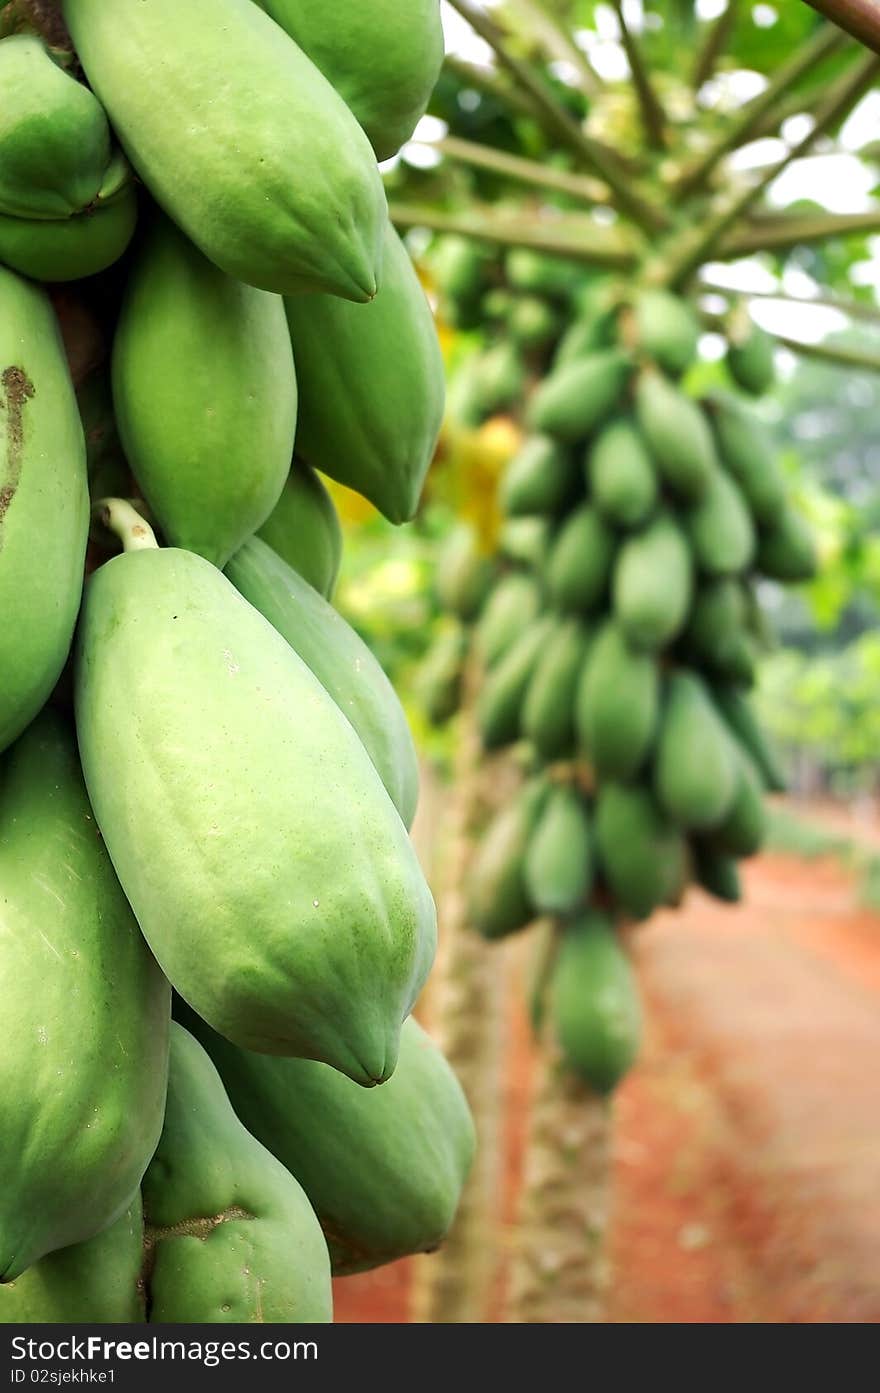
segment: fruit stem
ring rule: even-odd
[[[158,543],[152,529],[131,502],[117,498],[104,498],[93,504],[92,516],[121,541],[124,552],[131,552],[139,550],[158,549]]]

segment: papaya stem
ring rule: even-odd
[[[743,291],[730,287],[703,274],[699,280],[702,287],[739,299],[776,301],[784,303],[833,309],[853,320],[880,324],[880,307],[853,300],[843,300],[830,295],[802,296],[793,295],[779,289],[758,291],[754,290]],[[880,226],[880,215],[878,215],[878,226]]]
[[[666,114],[654,87],[638,41],[626,22],[622,0],[612,0],[623,46],[628,62],[647,142],[655,150],[662,151],[667,147],[666,126]]]
[[[510,111],[533,118],[537,116],[532,102],[518,90],[504,82],[496,71],[461,58],[454,54],[447,54],[444,60],[444,67],[451,73],[466,87],[482,92]]]
[[[140,550],[158,549],[158,543],[151,527],[131,503],[120,498],[106,498],[93,503],[92,516],[121,541],[124,553]]]
[[[738,12],[739,0],[728,0],[727,6],[708,26],[702,43],[697,51],[692,78],[693,91],[697,92],[714,74],[719,58],[726,47]]]
[[[526,19],[543,51],[550,60],[565,63],[571,66],[577,74],[579,85],[584,95],[594,97],[601,92],[604,84],[572,37],[567,28],[532,0],[512,0],[512,9]]]
[[[542,220],[510,217],[489,211],[485,205],[471,203],[466,211],[455,213],[441,212],[429,206],[392,203],[389,207],[391,222],[402,228],[421,227],[431,230],[455,234],[507,247],[527,247],[546,254],[560,256],[588,264],[628,270],[636,263],[636,248],[621,227],[599,227],[585,218],[570,216]]]
[[[609,189],[601,181],[545,165],[454,136],[448,136],[431,143],[431,147],[451,159],[504,176],[514,181],[564,194],[590,204],[606,204],[609,200]]]
[[[875,52],[880,53],[880,11],[875,0],[805,0],[811,7],[832,21]]]
[[[880,373],[880,353],[854,347],[823,342],[813,343],[795,339],[786,335],[775,334],[771,336],[777,344],[800,356],[811,358],[837,366]],[[701,317],[706,327],[723,333],[725,329],[725,317],[703,312]]]
[[[730,235],[719,248],[719,256],[730,259],[747,256],[761,250],[774,251],[860,232],[869,233],[880,231],[880,209],[875,209],[853,214],[769,215],[755,219],[746,226]]]

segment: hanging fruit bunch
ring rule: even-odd
[[[331,1320],[330,1278],[438,1245],[451,1222],[474,1145],[469,1111],[450,1067],[410,1014],[434,958],[436,912],[407,833],[418,800],[416,753],[398,699],[379,665],[330,603],[340,562],[340,526],[317,469],[354,487],[397,523],[413,516],[444,409],[442,366],[429,308],[404,246],[390,224],[378,164],[409,137],[426,104],[443,56],[438,0],[319,7],[308,0],[189,0],[67,0],[60,6],[13,1],[0,11],[0,749],[0,971],[10,1029],[2,1067],[4,1180],[0,1202],[0,1322],[295,1322]]]

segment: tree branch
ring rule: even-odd
[[[807,343],[782,335],[774,335],[776,342],[799,356],[815,359],[837,366],[865,370],[880,373],[880,352],[873,353],[870,351],[822,342],[818,343]]]
[[[698,91],[714,74],[718,60],[725,48],[737,16],[739,0],[728,0],[727,6],[707,28],[702,45],[697,52],[692,78],[693,91]]]
[[[827,308],[832,309],[854,320],[880,325],[880,307],[874,306],[857,301],[839,299],[830,295],[797,296],[778,289],[757,291],[736,289],[706,276],[704,272],[700,278],[700,285],[708,290],[740,299],[774,301],[801,306]]]
[[[620,31],[621,39],[628,61],[647,142],[654,150],[664,150],[667,144],[666,133],[666,114],[654,88],[639,45],[626,22],[623,7],[623,0],[612,0]]]
[[[880,207],[859,213],[851,214],[779,215],[760,218],[726,238],[719,249],[719,259],[727,260],[751,255],[759,251],[776,251],[860,232],[869,233],[880,232]]]
[[[609,200],[609,191],[606,185],[587,176],[575,174],[453,136],[449,136],[430,143],[431,147],[451,159],[496,173],[514,181],[564,194],[590,204],[606,204]]]
[[[811,7],[832,21],[875,52],[880,53],[880,7],[875,0],[805,0]]]
[[[432,207],[392,203],[389,210],[392,223],[402,228],[421,227],[440,232],[460,235],[506,247],[525,247],[550,255],[557,255],[588,264],[610,268],[629,269],[636,263],[636,249],[620,228],[599,228],[586,220],[571,217],[542,222],[533,218],[517,218],[498,214],[483,205],[469,205],[467,212],[445,213]]]
[[[582,92],[590,98],[602,91],[603,83],[567,30],[533,0],[510,0],[511,7],[521,14],[533,31],[543,50],[549,59],[568,64],[576,71]]]

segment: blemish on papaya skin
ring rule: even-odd
[[[35,388],[23,370],[17,367],[7,367],[0,376],[0,409],[4,414],[5,428],[4,432],[5,442],[3,469],[0,475],[0,549],[3,544],[4,521],[18,488],[21,477],[24,441],[24,409],[26,402],[35,397]]]

